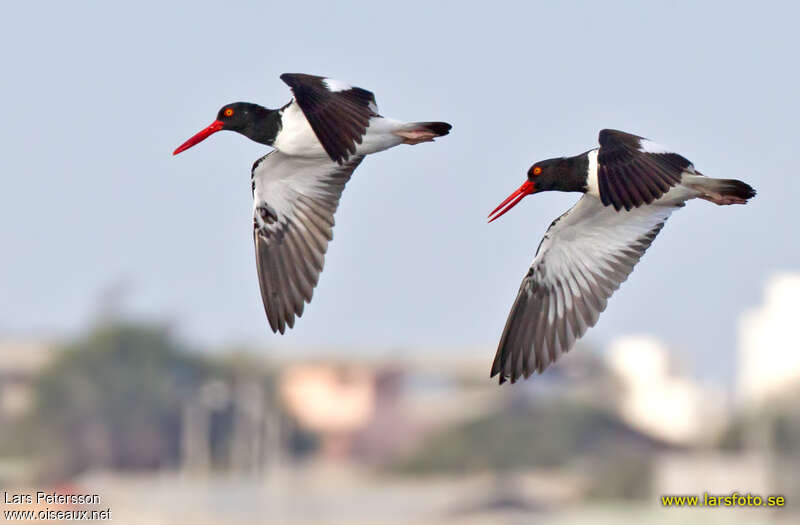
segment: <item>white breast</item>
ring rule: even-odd
[[[272,147],[288,155],[304,157],[323,157],[327,155],[299,106],[293,101],[283,111],[281,117],[282,126]]]
[[[600,197],[598,181],[598,149],[595,149],[588,152],[588,158],[589,162],[587,172],[587,194],[592,195],[598,198]]]

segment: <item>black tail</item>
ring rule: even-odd
[[[443,122],[417,122],[413,124],[415,128],[432,132],[437,136],[443,136],[448,135],[452,127],[450,124]]]
[[[728,196],[748,200],[756,195],[756,191],[751,186],[744,182],[733,179],[711,179],[716,183],[714,186],[714,190],[724,196]]]
[[[736,204],[745,204],[748,200],[756,195],[756,191],[749,185],[741,181],[733,179],[717,179],[700,175],[689,177],[685,185],[703,193],[700,197],[719,205]]]

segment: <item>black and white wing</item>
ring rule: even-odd
[[[252,168],[252,184],[254,203],[254,237],[257,269],[263,303],[270,326],[274,332],[284,333],[287,325],[292,328],[296,317],[302,316],[304,304],[310,301],[323,266],[328,243],[331,239],[335,213],[344,187],[363,157],[355,157],[341,165],[324,158],[303,158],[286,155],[276,150],[258,160]]]
[[[372,117],[377,116],[378,110],[373,93],[364,89],[350,86],[342,82],[314,75],[284,73],[280,78],[292,89],[295,99],[327,154],[332,160],[341,164],[348,160],[356,151],[357,144],[360,144]]]
[[[694,170],[691,162],[677,153],[671,152],[658,144],[642,137],[615,130],[605,129],[599,132],[598,168],[597,179],[600,197],[604,205],[613,205],[617,211],[624,207],[627,210],[653,202],[669,191],[671,187],[679,183],[683,172]]]
[[[628,212],[618,212],[604,205],[595,196],[585,195],[568,211],[552,223],[540,244],[530,270],[523,280],[504,329],[491,370],[491,376],[500,375],[500,384],[509,378],[512,383],[523,376],[527,379],[535,370],[541,372],[571,348],[575,341],[597,322],[600,313],[605,309],[608,299],[628,276],[661,229],[669,216],[677,207],[656,205],[638,208]]]

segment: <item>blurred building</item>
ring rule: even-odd
[[[699,384],[672,364],[668,349],[654,337],[646,335],[624,336],[612,342],[607,356],[608,366],[622,382],[622,391],[619,401],[619,413],[628,424],[657,438],[674,443],[694,443],[715,437],[727,422],[727,409],[722,391]]]
[[[300,364],[289,367],[280,380],[280,392],[281,398],[288,411],[302,427],[321,435],[324,454],[329,457],[336,457],[345,455],[349,452],[355,431],[362,428],[374,410],[376,394],[375,377],[373,371],[366,367],[354,364]]]
[[[743,405],[758,405],[800,385],[800,339],[798,339],[796,323],[800,312],[800,273],[785,273],[773,276],[767,283],[765,287],[763,304],[744,313],[739,326],[738,343],[738,363],[737,398]]]
[[[486,396],[486,384],[476,389],[458,383],[459,374],[470,368],[470,363],[452,359],[448,364],[439,361],[404,363],[390,361],[362,362],[352,361],[301,363],[289,364],[281,377],[279,389],[283,406],[300,427],[319,436],[322,446],[320,451],[323,458],[380,462],[414,447],[428,433],[491,408],[491,396]]]
[[[37,373],[49,363],[54,354],[54,346],[48,342],[33,340],[11,339],[0,339],[0,396],[0,421],[21,415],[26,412],[32,407],[34,400],[34,391],[33,386]]]

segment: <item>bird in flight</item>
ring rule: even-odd
[[[221,130],[235,131],[259,143],[270,146],[275,149],[256,161],[251,171],[251,185],[254,202],[253,230],[258,278],[265,311],[271,330],[282,333],[294,326],[295,318],[302,315],[305,303],[310,302],[321,272],[328,243],[332,238],[333,218],[346,183],[366,155],[402,144],[419,144],[450,133],[451,125],[443,122],[404,122],[380,116],[373,92],[322,76],[286,73],[280,77],[292,90],[294,98],[280,109],[269,109],[253,103],[237,102],[223,106],[212,123],[189,139],[174,151],[175,156]]]
[[[522,282],[503,331],[491,369],[491,377],[498,375],[501,384],[508,380],[513,383],[521,377],[528,378],[535,371],[540,373],[570,349],[588,328],[595,325],[609,298],[627,277],[660,231],[671,213],[691,199],[701,198],[719,205],[744,204],[757,193],[751,186],[738,180],[706,177],[696,170],[689,160],[645,138],[620,131],[606,129],[599,132],[599,147],[575,156],[549,159],[535,163],[528,171],[527,180],[489,215],[491,222],[505,213],[527,195],[544,191],[580,192],[584,194],[573,207],[552,222],[540,243],[532,264]]]

